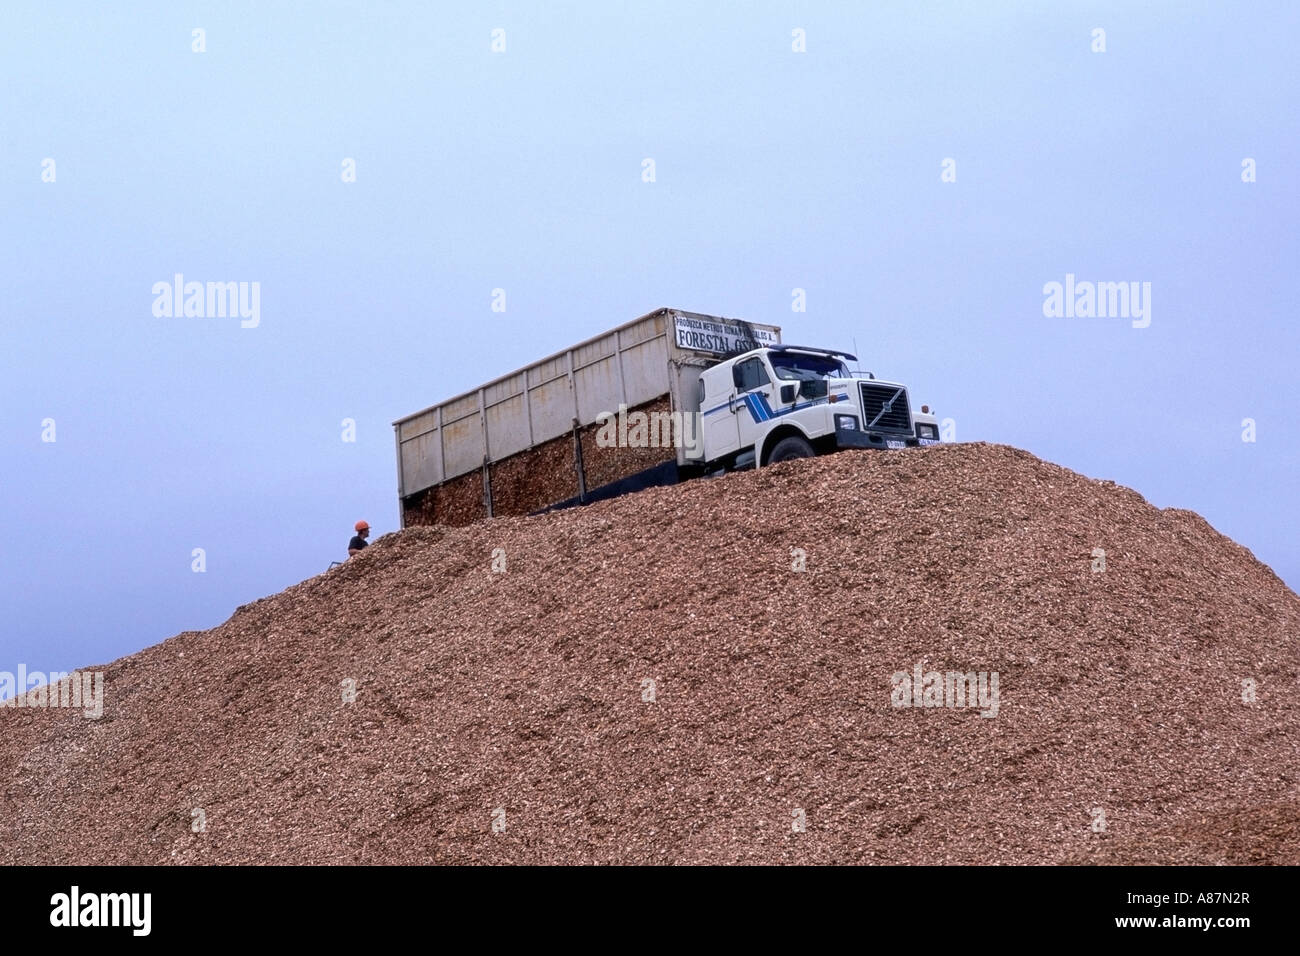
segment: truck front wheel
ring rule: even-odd
[[[795,459],[815,457],[815,451],[811,444],[801,436],[792,435],[782,439],[773,447],[767,459],[767,463],[771,464]]]

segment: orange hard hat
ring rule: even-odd
[[[369,529],[369,525],[365,520],[361,520],[356,523],[355,528],[356,531],[366,530]]]

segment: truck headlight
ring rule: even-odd
[[[837,414],[835,417],[835,426],[837,430],[859,430],[859,421],[856,416],[850,415]]]
[[[918,438],[924,438],[937,440],[939,437],[937,425],[930,423],[917,423],[916,428]]]

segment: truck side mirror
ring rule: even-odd
[[[788,404],[794,402],[797,394],[797,387],[793,384],[783,384],[780,389],[780,398],[782,403]]]

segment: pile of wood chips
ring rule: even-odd
[[[182,634],[106,667],[105,715],[95,722],[69,710],[0,709],[0,863],[1175,863],[1300,863],[1300,600],[1266,567],[1191,512],[1157,509],[1127,488],[1086,478],[1006,446],[964,444],[888,453],[852,452],[648,491],[573,511],[390,534],[341,567],[240,609],[219,628]],[[902,708],[899,687],[919,672],[997,675],[997,707],[958,707],[956,696],[924,695]]]

